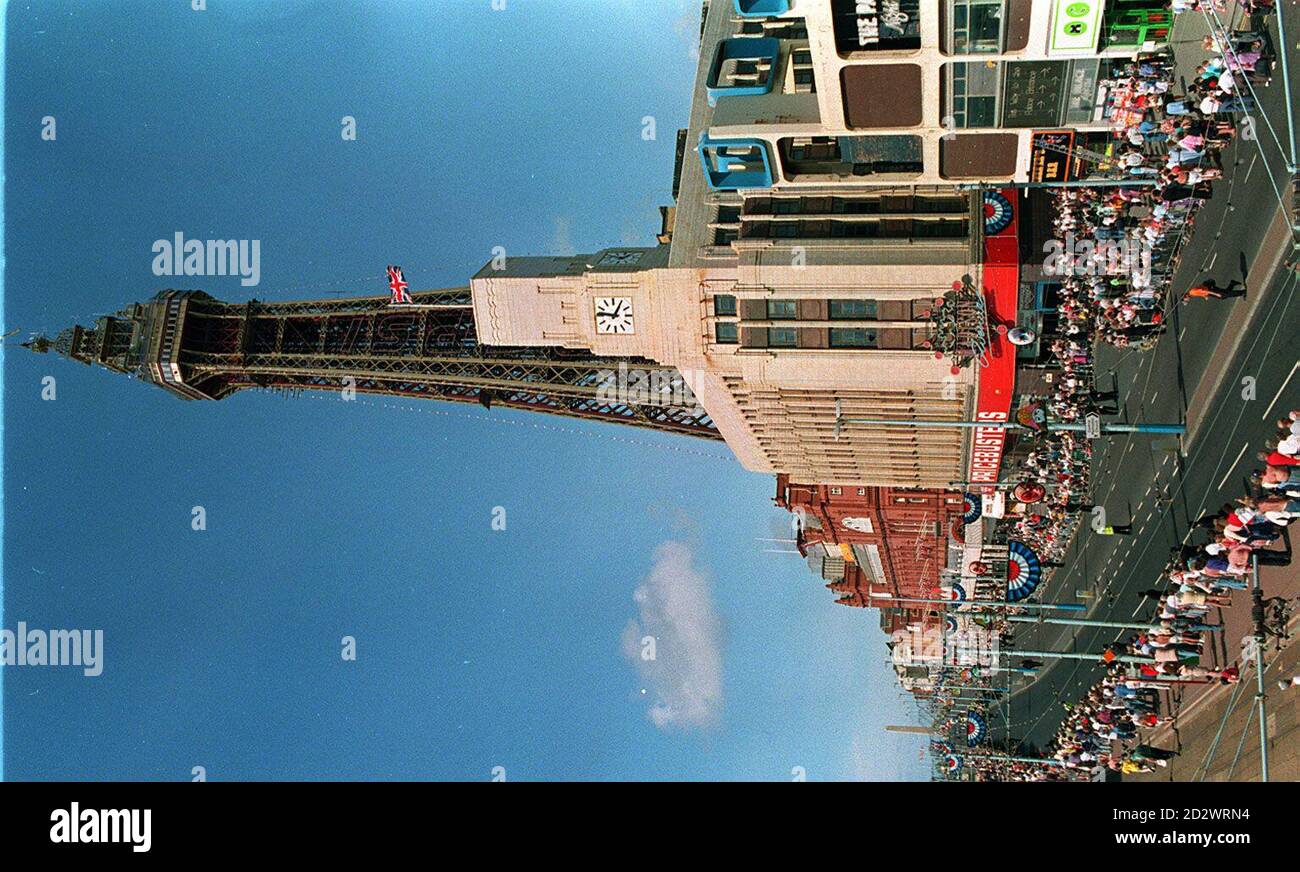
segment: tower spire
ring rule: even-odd
[[[703,407],[680,405],[680,398],[692,396],[675,370],[662,386],[664,394],[620,391],[619,375],[636,366],[663,371],[657,363],[637,358],[608,357],[562,347],[490,346],[478,342],[469,287],[411,293],[412,306],[391,305],[387,296],[277,302],[224,302],[198,290],[163,290],[147,301],[98,319],[93,327],[72,326],[51,339],[41,334],[22,344],[38,354],[52,351],[70,359],[138,377],[185,399],[219,400],[243,389],[341,390],[505,407],[611,422],[710,439],[722,438]]]

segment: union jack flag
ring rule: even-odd
[[[407,290],[409,283],[404,279],[401,267],[389,265],[387,269],[388,282],[391,294],[390,304],[412,304],[413,300]]]

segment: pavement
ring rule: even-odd
[[[1132,536],[1097,536],[1084,527],[1049,583],[1046,601],[1087,603],[1090,619],[1136,622],[1152,609],[1137,592],[1155,586],[1174,548],[1185,541],[1194,519],[1245,492],[1244,477],[1260,463],[1253,456],[1274,433],[1270,422],[1300,404],[1300,309],[1296,277],[1281,265],[1294,256],[1289,213],[1292,178],[1287,168],[1289,140],[1281,73],[1258,91],[1260,108],[1255,141],[1239,139],[1224,154],[1225,177],[1199,215],[1174,279],[1177,295],[1201,279],[1244,280],[1249,290],[1246,299],[1182,303],[1168,313],[1169,328],[1152,351],[1105,349],[1098,356],[1101,385],[1113,376],[1123,396],[1124,420],[1156,423],[1187,422],[1188,432],[1182,439],[1136,434],[1099,441],[1094,474],[1094,502],[1105,506],[1110,522],[1133,524]],[[1045,746],[1059,726],[1065,702],[1077,701],[1102,674],[1101,662],[1050,660],[1030,683],[1016,688],[1002,709],[1001,729],[1031,745]],[[1025,625],[1015,633],[1017,649],[1096,653],[1131,630]],[[1250,628],[1250,595],[1239,592],[1223,616],[1226,625],[1215,651],[1215,663],[1227,665],[1240,658],[1240,639]],[[1198,42],[1209,28],[1200,14],[1179,15],[1172,40],[1183,77],[1207,57]],[[1223,694],[1189,709],[1182,741],[1200,740],[1203,721],[1217,726],[1228,697]],[[1267,568],[1260,574],[1266,596],[1300,594],[1300,567]],[[1293,72],[1300,71],[1300,6],[1281,3],[1291,44],[1286,47]],[[1277,711],[1273,726],[1291,735],[1300,688]],[[1185,688],[1179,703],[1189,708],[1204,688]],[[1270,23],[1273,44],[1281,50],[1275,21]],[[1229,760],[1241,733],[1232,734]],[[1176,766],[1160,773],[1165,777],[1186,767]],[[1243,774],[1249,769],[1243,756],[1237,769]],[[1295,735],[1286,748],[1295,751]]]
[[[1177,750],[1181,753],[1165,767],[1135,778],[1140,781],[1261,781],[1260,736],[1258,713],[1258,686],[1254,670],[1248,670],[1239,685],[1199,689],[1194,698],[1178,700],[1176,721],[1154,732],[1147,741],[1159,747]],[[1300,687],[1278,688],[1278,682],[1300,674],[1300,645],[1291,644],[1279,652],[1266,655],[1265,683],[1265,717],[1270,781],[1300,781]],[[1300,628],[1300,615],[1291,621],[1293,637]]]

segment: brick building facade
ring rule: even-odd
[[[822,557],[822,574],[840,604],[856,607],[891,606],[890,599],[939,597],[940,570],[948,564],[951,531],[962,515],[963,499],[959,492],[825,484],[811,485],[792,483],[787,475],[777,475],[776,504],[798,516],[796,543],[801,554],[813,560]],[[908,612],[924,610],[916,604],[896,603]]]

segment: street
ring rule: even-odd
[[[1097,442],[1092,502],[1105,507],[1108,523],[1133,525],[1131,536],[1099,536],[1085,524],[1050,583],[1048,601],[1086,603],[1090,619],[1118,621],[1141,619],[1153,606],[1138,593],[1156,585],[1173,549],[1187,539],[1191,522],[1246,492],[1243,479],[1260,464],[1254,456],[1274,434],[1273,420],[1300,405],[1300,339],[1296,335],[1295,275],[1281,265],[1293,257],[1289,208],[1292,179],[1286,165],[1287,125],[1281,76],[1276,73],[1270,86],[1258,88],[1260,107],[1281,140],[1281,148],[1264,123],[1258,124],[1256,141],[1237,140],[1224,154],[1225,175],[1199,216],[1174,278],[1173,299],[1197,281],[1213,278],[1223,285],[1236,278],[1246,282],[1249,294],[1239,300],[1194,300],[1171,309],[1166,331],[1152,352],[1105,348],[1098,353],[1100,387],[1118,383],[1124,421],[1188,422],[1184,438],[1127,435]],[[1103,672],[1099,663],[1049,660],[1030,684],[1017,688],[1004,709],[1009,736],[1042,749],[1058,728],[1065,704],[1079,699]],[[1131,631],[1042,625],[1019,629],[1014,643],[1018,649],[1095,652]],[[1250,628],[1250,597],[1241,591],[1224,615],[1225,627],[1214,645],[1216,666],[1239,660],[1241,638]],[[1201,15],[1180,15],[1175,33],[1180,73],[1185,76],[1205,57],[1198,40],[1208,30]],[[1295,595],[1300,587],[1294,566],[1262,573],[1265,595]],[[1293,69],[1300,67],[1294,36],[1300,32],[1300,8],[1285,8]],[[1197,695],[1189,690],[1181,702],[1186,706]]]

